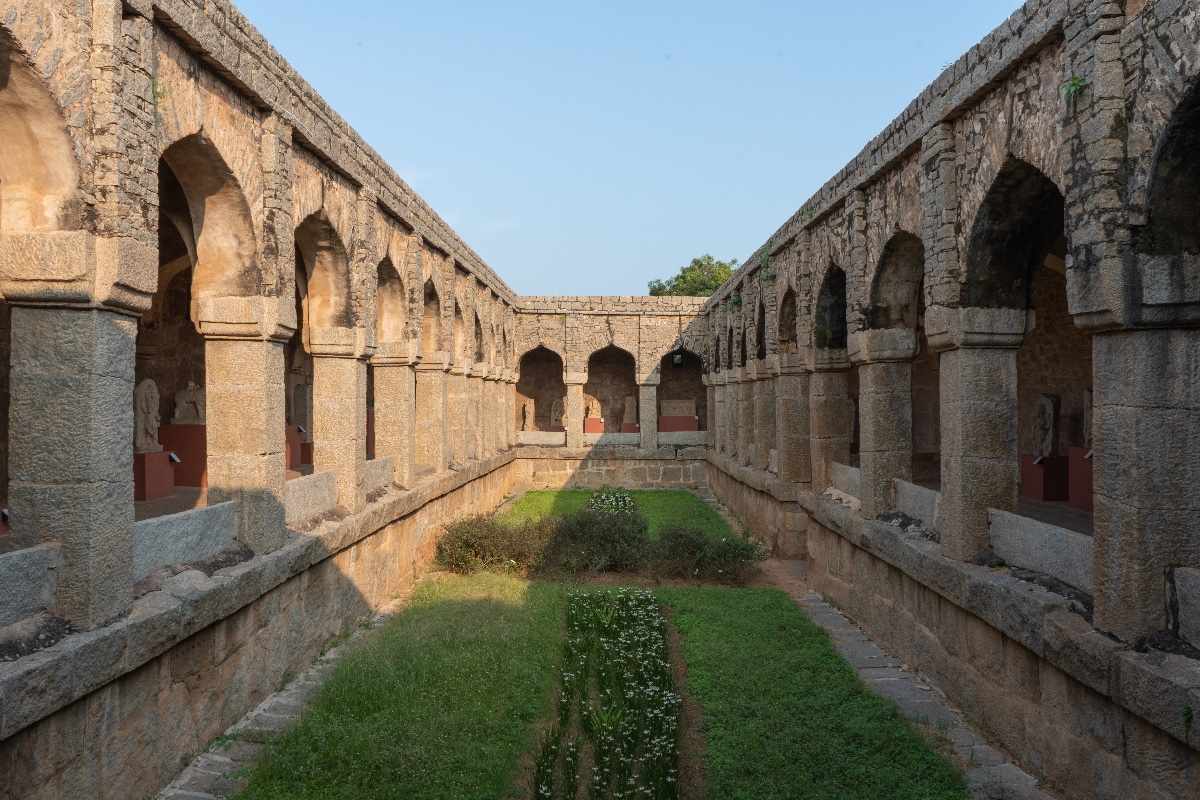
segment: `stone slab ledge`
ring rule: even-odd
[[[1200,749],[1200,727],[1186,711],[1200,709],[1200,660],[1158,651],[1140,652],[1094,628],[1075,608],[1070,599],[991,568],[953,560],[942,556],[940,544],[904,533],[897,527],[863,517],[830,497],[807,495],[803,504],[817,523],[894,567],[922,585],[975,616],[1088,687],[1194,749]]]
[[[0,663],[0,741],[7,738],[154,659],[200,631],[240,610],[290,579],[430,503],[511,463],[516,456],[510,451],[473,464],[459,471],[433,476],[409,490],[394,489],[358,514],[325,523],[308,533],[290,532],[283,547],[207,576],[202,571],[187,571],[164,581],[162,589],[137,598],[126,616],[103,628],[69,636],[53,646],[12,662]]]
[[[598,446],[575,449],[560,447],[523,446],[516,449],[515,454],[518,459],[545,460],[666,460],[670,461],[689,460],[696,461],[705,459],[706,448],[701,446],[675,447],[660,447],[654,450],[645,450],[635,446]]]

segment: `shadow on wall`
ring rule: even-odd
[[[235,563],[216,561],[187,565],[179,574],[164,574],[137,599],[126,618],[84,636],[72,635],[36,656],[55,665],[55,694],[24,692],[7,704],[0,725],[0,763],[17,765],[13,770],[0,770],[0,796],[30,797],[69,774],[90,794],[102,785],[108,797],[152,797],[186,763],[254,706],[315,660],[327,645],[392,598],[405,592],[435,553],[437,532],[456,517],[498,506],[515,477],[511,463],[460,483],[421,487],[417,492],[392,492],[359,515],[324,520],[307,533],[291,532],[280,549]],[[58,742],[62,730],[82,730],[85,717],[108,719],[120,736],[87,736],[75,752],[64,752]],[[279,499],[247,492],[241,502],[260,507]],[[31,758],[23,754],[61,752],[62,758]],[[375,519],[396,519],[367,534]],[[78,698],[54,712],[55,705],[71,697]]]

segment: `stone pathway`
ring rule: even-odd
[[[271,695],[227,731],[178,775],[176,779],[159,793],[156,800],[229,800],[245,787],[249,769],[256,761],[267,742],[296,723],[309,703],[356,641],[369,631],[380,626],[404,607],[406,596],[391,602],[367,624],[356,630],[348,640],[325,652],[310,668],[293,680],[283,689]]]
[[[785,590],[814,622],[828,633],[839,653],[855,668],[861,680],[876,693],[893,701],[904,716],[915,723],[931,728],[946,740],[964,770],[971,800],[1055,800],[1054,796],[1041,791],[1037,780],[1012,763],[1002,751],[992,747],[967,724],[960,712],[952,708],[944,696],[916,674],[904,668],[901,662],[883,651],[854,623],[807,586],[804,562],[773,559],[763,565],[763,582]]]

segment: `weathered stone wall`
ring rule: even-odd
[[[635,448],[618,448],[598,447],[586,452],[566,450],[559,448],[521,448],[517,452],[521,485],[534,489],[595,488],[609,486],[633,489],[697,489],[706,485],[703,455],[703,448],[664,448],[657,452],[640,451]]]
[[[521,471],[508,456],[484,469],[431,487],[418,498],[390,498],[359,517],[329,524],[311,536],[298,536],[273,553],[208,576],[195,571],[180,573],[137,601],[132,615],[118,630],[100,629],[86,641],[68,640],[33,657],[0,666],[4,714],[0,716],[0,799],[49,798],[115,800],[151,796],[191,759],[257,703],[311,663],[330,642],[387,601],[405,592],[433,557],[437,534],[450,520],[496,508],[513,489]],[[392,520],[364,536],[359,533],[378,520]]]

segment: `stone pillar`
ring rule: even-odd
[[[475,363],[467,379],[467,428],[465,435],[467,461],[474,461],[484,458],[484,430],[486,411],[484,404],[484,378],[487,368],[485,364]]]
[[[11,349],[9,453],[9,504],[13,532],[61,544],[62,563],[57,572],[56,611],[82,630],[98,627],[127,611],[131,600],[134,520],[133,479],[135,318],[102,309],[78,309],[14,306],[11,310]]]
[[[706,388],[706,414],[705,418],[706,446],[710,449],[716,449],[716,420],[717,416],[716,403],[717,392],[714,380],[714,373],[709,372],[703,375],[703,382]]]
[[[831,486],[831,467],[832,463],[849,464],[853,419],[853,407],[848,394],[848,364],[844,351],[817,351],[810,383],[811,477],[814,491],[819,492]]]
[[[285,359],[284,342],[258,338],[221,339],[208,337],[205,343],[205,378],[208,501],[210,505],[230,500],[238,501],[238,539],[256,553],[263,554],[281,547],[286,536],[285,503]],[[202,320],[201,329],[210,323]]]
[[[466,460],[467,408],[467,368],[461,365],[453,365],[447,375],[445,426],[447,430],[448,465],[453,468],[461,468]]]
[[[934,307],[926,319],[931,347],[940,352],[941,454],[942,499],[940,532],[944,556],[974,562],[990,548],[988,509],[1015,510],[1019,485],[1019,460],[1017,434],[1018,403],[1016,354],[1025,334],[1026,311],[1011,309],[947,309]]]
[[[792,353],[779,356],[778,375],[776,385],[776,439],[778,476],[781,480],[793,483],[809,483],[812,479],[810,440],[810,373],[800,357]]]
[[[584,446],[583,439],[583,419],[584,409],[583,388],[586,381],[586,374],[581,381],[577,375],[568,375],[566,382],[566,445],[568,449],[580,449]]]
[[[371,359],[375,383],[375,433],[377,458],[389,457],[393,459],[393,482],[400,487],[408,488],[412,486],[413,464],[415,449],[415,376],[414,361],[407,353],[389,345],[381,345],[381,351]]]
[[[850,357],[859,367],[859,382],[861,486],[860,497],[863,515],[871,519],[896,508],[895,479],[912,481],[912,415],[911,362],[917,351],[916,333],[910,329],[895,328],[856,333],[850,337]]]
[[[481,435],[481,458],[488,458],[496,452],[495,436],[497,411],[496,407],[495,380],[491,367],[487,367],[481,381],[481,414],[480,419]]]
[[[360,511],[365,505],[364,481],[366,458],[366,397],[367,365],[364,350],[365,332],[351,329],[314,330],[309,334],[314,367],[314,472],[332,472],[336,475],[339,505],[351,514]]]
[[[658,449],[658,416],[657,383],[639,384],[639,409],[640,445],[641,449],[653,451]]]
[[[1096,626],[1130,643],[1167,627],[1167,581],[1173,568],[1200,568],[1200,539],[1195,522],[1200,516],[1200,381],[1200,330],[1117,330],[1093,335],[1094,413],[1093,419],[1094,551],[1093,570]]]
[[[752,386],[754,406],[753,412],[755,432],[752,463],[758,470],[768,470],[770,466],[770,454],[775,442],[775,401],[774,370],[766,359],[756,362],[755,369],[757,379]]]
[[[415,435],[414,463],[416,471],[421,475],[441,473],[446,470],[448,463],[448,436],[446,422],[448,372],[441,359],[446,355],[439,354],[430,361],[423,361],[415,367],[415,413],[414,417]]]
[[[737,426],[736,449],[737,463],[744,466],[749,464],[753,461],[754,433],[753,427],[754,419],[754,408],[753,387],[755,372],[753,366],[749,364],[737,370],[736,380],[737,404]]]
[[[726,369],[720,375],[720,385],[722,400],[721,404],[722,412],[720,423],[720,452],[730,458],[735,458],[736,454],[737,418],[737,392],[736,375],[732,369]]]
[[[516,433],[516,385],[519,379],[517,371],[509,370],[503,390],[506,406],[504,426],[506,448],[511,450],[515,445],[517,440]]]

